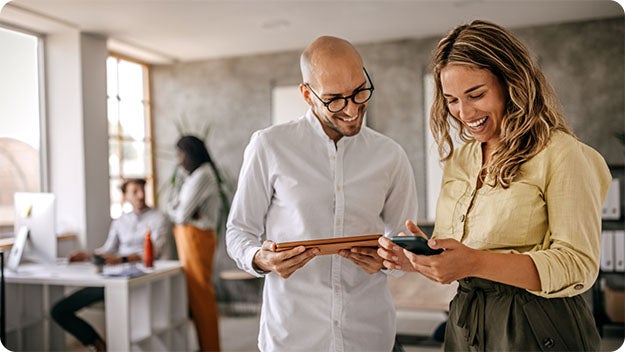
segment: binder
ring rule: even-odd
[[[613,179],[608,191],[606,198],[602,207],[602,219],[607,220],[616,220],[620,219],[621,215],[620,185],[620,182],[618,178]]]
[[[602,271],[611,272],[615,270],[614,261],[614,235],[613,231],[602,231],[601,244],[601,255],[600,268]]]
[[[614,244],[613,242],[614,254],[614,267],[615,271],[621,272],[625,272],[625,230],[617,230],[613,232],[613,236]]]

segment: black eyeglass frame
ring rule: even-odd
[[[308,83],[303,83],[313,94],[325,107],[329,111],[333,113],[337,113],[343,110],[349,104],[348,99],[352,101],[355,104],[360,105],[365,103],[369,101],[373,95],[374,90],[374,86],[365,67],[363,67],[364,72],[369,83],[371,87],[357,89],[352,95],[348,96],[335,97],[326,102],[316,93]],[[358,94],[363,91],[370,91],[370,95],[365,101],[361,102],[356,102],[354,98]],[[338,100],[343,100],[344,104],[339,110],[334,111],[329,108],[329,105]]]

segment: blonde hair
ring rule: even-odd
[[[430,128],[437,144],[441,162],[452,156],[454,148],[450,132],[451,128],[456,129],[462,141],[467,142],[474,140],[465,126],[450,114],[442,90],[440,75],[442,69],[451,64],[460,64],[488,70],[494,74],[502,85],[506,101],[504,115],[501,125],[500,140],[487,164],[482,166],[482,171],[493,177],[495,184],[507,188],[518,173],[522,164],[544,149],[548,143],[552,132],[558,130],[574,136],[559,108],[556,95],[536,63],[532,59],[527,48],[506,29],[490,22],[477,20],[467,24],[458,26],[439,42],[433,57],[433,72],[435,84],[435,93],[430,115]]]

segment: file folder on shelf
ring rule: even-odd
[[[615,271],[621,272],[625,272],[625,230],[617,230],[613,231],[614,267]]]
[[[601,244],[601,256],[600,267],[602,271],[610,272],[614,271],[615,267],[614,262],[614,235],[613,231],[602,231]]]
[[[620,180],[617,178],[613,179],[608,191],[606,198],[602,207],[602,219],[607,220],[617,220],[621,218],[621,211],[620,188]]]

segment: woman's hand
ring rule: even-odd
[[[411,272],[418,272],[431,279],[438,282],[447,284],[459,279],[471,276],[474,274],[479,266],[479,261],[482,251],[474,250],[462,244],[454,239],[428,239],[428,246],[433,249],[445,249],[442,253],[429,256],[421,255],[417,255],[395,244],[389,238],[381,237],[378,242],[380,246],[378,253],[384,260],[384,264],[387,268]],[[427,237],[415,223],[409,220],[405,223],[407,228],[413,236],[419,236],[427,239]],[[400,236],[405,236],[405,233],[400,233]]]
[[[447,284],[466,277],[473,276],[479,266],[479,258],[482,251],[472,249],[462,244],[454,239],[449,238],[447,239],[432,239],[428,240],[428,246],[433,249],[445,249],[442,253],[430,256],[418,255],[405,251],[411,270],[418,272],[431,279],[440,283]]]
[[[407,271],[416,271],[411,265],[408,255],[412,253],[395,244],[388,238],[384,237],[380,237],[378,241],[379,246],[378,255],[384,259],[383,264],[386,268]],[[406,227],[412,236],[418,236],[427,239],[427,237],[419,227],[411,220],[406,220]],[[398,235],[401,236],[405,236],[407,235],[403,232]]]

